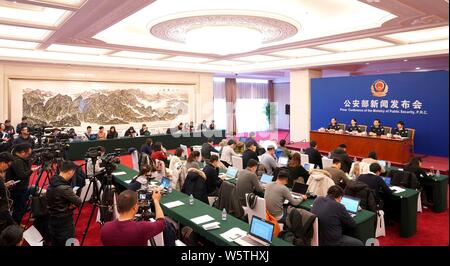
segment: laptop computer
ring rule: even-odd
[[[166,178],[168,177],[164,177],[161,179],[161,183],[160,186],[164,189],[169,189],[170,185],[170,179]]]
[[[235,179],[237,175],[238,171],[238,169],[234,167],[228,167],[226,173],[221,175],[221,176],[225,176],[225,179],[229,180],[230,179]]]
[[[348,212],[353,217],[357,214],[360,201],[360,199],[348,196],[344,196],[342,199],[341,204],[343,204]]]
[[[390,177],[386,177],[382,176],[382,178],[386,184],[387,186],[391,186],[391,178]]]
[[[382,168],[386,168],[387,163],[385,162],[387,161],[382,160],[378,160],[378,163]]]
[[[280,158],[279,156],[278,163],[280,167],[284,167],[288,165],[288,157],[281,156]]]
[[[241,137],[240,136],[239,141],[245,143],[247,142],[247,138],[245,137]]]
[[[274,225],[256,216],[253,216],[251,221],[250,230],[247,235],[234,240],[234,242],[241,246],[268,246],[272,243],[273,235]]]
[[[292,188],[292,194],[296,196],[302,196],[306,195],[307,191],[309,186],[305,184],[297,182],[294,182],[294,184]]]
[[[308,171],[313,170],[315,168],[315,164],[307,163],[305,163],[304,166],[305,170]]]
[[[263,184],[267,184],[272,182],[273,178],[273,176],[269,175],[264,173],[261,177],[260,182]]]

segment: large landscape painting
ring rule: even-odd
[[[109,126],[113,125],[121,129],[146,123],[152,128],[152,124],[168,126],[179,121],[188,121],[190,109],[190,94],[193,90],[192,86],[186,85],[142,84],[137,84],[94,82],[35,81],[24,81],[18,80],[13,83],[14,91],[22,95],[22,115],[28,117],[33,124],[49,124],[56,127],[66,127],[83,128],[89,124],[94,127],[100,125]]]

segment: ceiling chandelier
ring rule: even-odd
[[[160,22],[150,27],[151,34],[161,39],[186,45],[189,50],[199,53],[209,53],[221,55],[237,54],[257,50],[266,44],[284,40],[293,36],[298,32],[297,27],[286,21],[274,18],[249,15],[219,15],[187,16],[173,18]]]

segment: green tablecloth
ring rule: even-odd
[[[188,205],[189,197],[183,193],[174,190],[173,192],[162,197],[161,202],[163,211],[165,215],[180,223],[191,227],[197,233],[219,246],[236,246],[235,242],[228,242],[219,235],[235,227],[237,227],[248,232],[250,226],[246,223],[230,215],[229,214],[226,221],[221,221],[221,211],[195,199],[194,205]],[[190,219],[201,216],[204,215],[209,215],[217,221],[221,223],[221,228],[208,231],[204,230],[200,225],[193,223]],[[127,181],[131,180],[138,173],[135,171],[127,167],[120,165],[114,173],[121,172],[126,172],[125,175],[114,176],[116,183],[126,188],[128,185]],[[184,203],[184,205],[170,209],[163,204],[175,201],[178,200]],[[274,246],[291,246],[291,244],[275,237],[272,244]]]
[[[151,138],[154,143],[161,142],[166,149],[175,149],[182,144],[188,146],[201,145],[206,142],[208,138],[213,138],[216,144],[226,137],[224,130],[215,130],[213,131],[209,131],[169,135],[165,134],[146,136],[131,138],[123,138],[104,140],[90,141],[72,142],[67,153],[67,159],[72,160],[80,160],[84,159],[86,153],[89,148],[94,147],[102,146],[106,148],[107,153],[113,152],[115,149],[120,148],[126,150],[132,147],[139,148],[144,144],[147,138]]]
[[[441,175],[437,176],[428,176],[424,178],[423,177],[419,178],[419,182],[424,187],[426,191],[430,190],[431,194],[431,198],[433,205],[432,211],[437,212],[441,212],[445,211],[448,207],[447,196],[448,187],[448,183],[449,177],[445,175]],[[396,170],[400,169],[395,167],[391,167],[386,169],[387,171],[392,170]]]
[[[411,189],[405,188],[405,191],[400,193],[392,193],[390,197],[386,200],[384,209],[388,217],[392,217],[399,221],[400,225],[400,237],[409,237],[413,236],[416,232],[417,228],[417,205],[419,193],[418,191]]]
[[[356,224],[357,224],[356,228],[352,229],[345,229],[344,234],[360,239],[364,243],[370,238],[375,238],[376,214],[372,212],[365,210],[361,210],[353,218]],[[309,199],[301,203],[299,207],[309,211],[311,210],[314,200]]]

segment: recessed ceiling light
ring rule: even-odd
[[[369,61],[368,63],[367,61],[366,65],[370,65]]]
[[[419,67],[414,68],[417,70],[418,70],[422,69]]]
[[[408,59],[405,59],[402,61],[407,62],[408,62]]]

